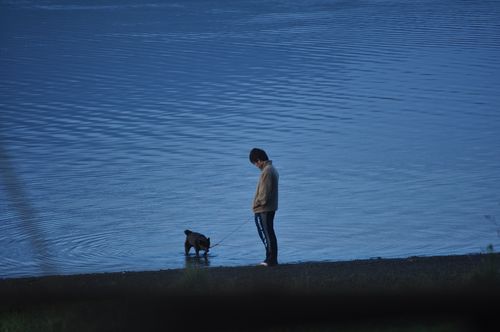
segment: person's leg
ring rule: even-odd
[[[258,234],[265,247],[267,248],[266,238],[265,238],[263,229],[262,218],[262,214],[260,213],[255,213],[255,223],[257,228]],[[267,252],[267,249],[266,250]]]
[[[263,233],[267,244],[266,247],[266,263],[274,265],[278,263],[277,259],[278,251],[277,240],[273,226],[275,213],[274,211],[271,212],[261,213],[261,221]]]
[[[265,247],[266,257],[264,261],[266,263],[268,263],[270,258],[269,238],[266,234],[267,216],[267,212],[262,212],[264,213],[256,213],[255,216],[255,221],[258,231],[259,236],[261,239]]]

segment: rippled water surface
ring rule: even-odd
[[[249,210],[260,171],[248,162],[248,151],[255,146],[266,149],[280,173],[280,208],[275,219],[281,263],[481,252],[489,245],[500,246],[500,2],[463,0],[245,1],[23,1],[0,1],[0,277],[177,268],[192,264],[237,266],[258,263],[265,255]],[[216,244],[206,262],[184,257],[183,246],[185,228],[207,234]]]

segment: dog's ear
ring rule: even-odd
[[[208,242],[209,244],[210,242],[210,238],[209,236],[207,240]]]

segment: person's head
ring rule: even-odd
[[[253,148],[250,152],[249,157],[250,162],[260,168],[260,165],[264,162],[269,160],[269,159],[265,151],[261,149],[257,148]]]

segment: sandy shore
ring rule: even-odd
[[[325,326],[366,322],[401,322],[401,318],[421,324],[431,321],[437,324],[450,324],[454,329],[458,326],[464,330],[480,327],[489,320],[500,298],[500,254],[474,254],[451,256],[415,257],[400,259],[379,259],[331,262],[317,262],[294,264],[285,264],[270,268],[257,266],[193,268],[143,272],[127,272],[29,278],[0,279],[1,317],[12,319],[12,313],[26,317],[30,323],[41,311],[45,315],[72,317],[61,320],[69,324],[82,324],[89,330],[87,317],[91,317],[95,328],[121,323],[121,328],[133,326],[132,321],[142,327],[147,323],[162,323],[177,327],[193,320],[206,322],[204,329],[231,330],[260,329],[259,320],[270,320],[270,327]],[[198,329],[198,325],[184,326],[182,330]]]

